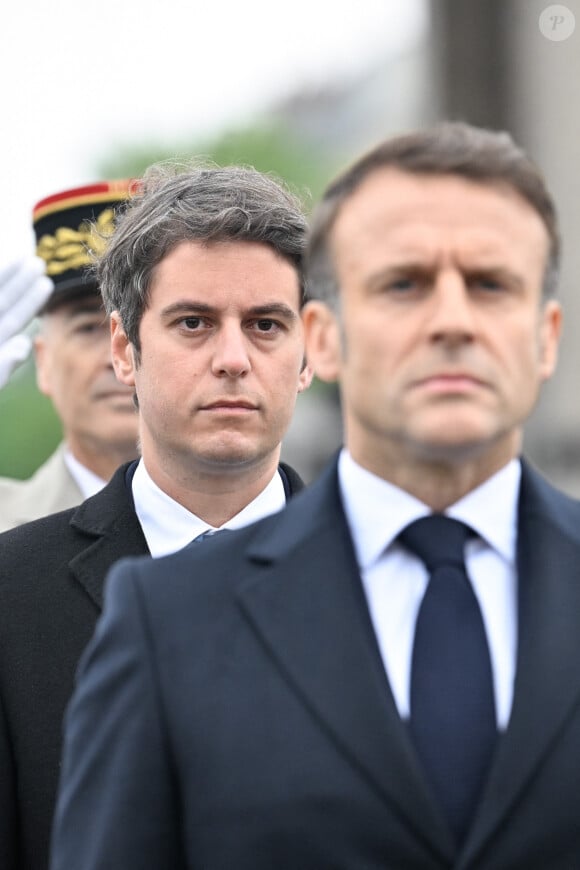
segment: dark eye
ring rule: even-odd
[[[84,335],[88,336],[96,334],[100,332],[108,332],[106,325],[102,319],[96,320],[87,320],[78,322],[74,328],[74,332],[79,335]]]
[[[273,330],[276,325],[274,321],[269,319],[261,319],[256,322],[257,329],[263,332],[268,332]]]
[[[504,287],[503,283],[497,278],[493,276],[480,275],[474,277],[470,282],[474,289],[490,292],[494,292],[501,291]]]
[[[199,328],[201,324],[201,318],[195,316],[185,317],[182,322],[187,329],[191,330],[195,330]]]
[[[388,285],[388,290],[397,293],[404,293],[415,289],[418,283],[416,278],[409,276],[401,276],[390,281]]]

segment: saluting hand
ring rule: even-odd
[[[40,257],[28,256],[0,267],[0,388],[6,384],[14,367],[27,358],[31,348],[31,339],[21,331],[32,319],[48,298],[53,289],[53,283],[44,273],[45,263]]]

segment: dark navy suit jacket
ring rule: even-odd
[[[441,811],[430,795],[404,725],[399,716],[380,659],[340,498],[335,465],[280,513],[250,527],[157,561],[125,560],[112,571],[105,612],[83,662],[78,686],[67,716],[67,733],[52,870],[389,870],[576,870],[580,867],[580,504],[559,493],[524,463],[520,495],[518,541],[519,639],[513,708],[508,730],[501,736],[480,806],[461,852],[456,851]]]

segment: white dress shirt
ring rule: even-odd
[[[397,707],[402,718],[408,718],[410,711],[410,668],[416,616],[429,579],[423,562],[400,545],[395,539],[409,523],[433,511],[416,498],[363,468],[354,461],[346,449],[339,456],[339,482],[347,519],[352,535],[365,593],[379,648]],[[518,460],[513,460],[500,471],[446,510],[444,514],[467,523],[479,536],[466,544],[466,570],[480,605],[491,657],[498,729],[507,728],[512,705],[517,643],[517,590],[516,557],[517,512],[521,467]]]
[[[63,458],[68,470],[75,481],[85,499],[94,495],[102,489],[108,482],[101,478],[82,464],[74,457],[69,448],[65,445],[63,453]]]
[[[141,458],[133,477],[132,490],[136,512],[152,556],[159,557],[175,552],[185,546],[201,533],[215,529],[173,499],[158,487],[151,478]],[[278,471],[262,492],[239,512],[224,524],[221,528],[235,529],[241,528],[280,510],[285,506],[286,500],[283,482]]]

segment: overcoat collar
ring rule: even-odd
[[[70,522],[80,536],[86,538],[86,545],[70,560],[69,567],[74,577],[84,588],[98,608],[102,610],[104,580],[110,567],[121,558],[128,556],[147,555],[149,550],[135,511],[128,476],[132,463],[127,463],[117,470],[108,484],[99,492],[82,503],[72,514]]]
[[[136,463],[130,462],[121,466],[115,473],[110,481],[99,493],[83,502],[72,514],[70,522],[80,535],[86,537],[86,546],[79,551],[70,562],[69,567],[74,577],[85,589],[98,608],[102,610],[104,579],[109,569],[117,560],[128,556],[149,555],[149,549],[136,513],[132,495],[131,482]],[[300,477],[290,465],[280,463],[287,499],[302,489],[304,485]]]

